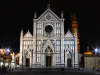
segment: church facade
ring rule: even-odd
[[[61,18],[56,15],[50,8],[50,6],[48,6],[48,8],[42,13],[44,14],[41,14],[37,19],[37,15],[36,12],[34,13],[33,26],[33,36],[29,31],[28,29],[28,31],[24,36],[23,32],[23,28],[21,31],[20,40],[20,47],[19,64],[20,66],[29,67],[78,67],[78,52],[77,35],[77,27],[74,31],[74,33],[73,35],[69,29],[65,35],[64,34],[64,23],[63,12],[61,12]]]

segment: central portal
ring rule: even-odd
[[[30,63],[30,59],[28,58],[26,58],[26,67],[29,67]]]
[[[51,56],[46,56],[46,67],[51,67]]]

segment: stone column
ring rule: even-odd
[[[42,66],[44,66],[45,68],[46,64],[45,63],[46,59],[45,56],[46,58],[45,53],[42,53]]]
[[[23,53],[22,55],[23,51],[23,29],[21,30],[20,41],[20,52],[19,61],[19,65],[22,66],[22,59],[23,55],[22,57]]]
[[[34,68],[35,67],[36,59],[36,39],[33,39],[33,57],[32,62],[33,60],[32,64]]]
[[[54,23],[54,37],[56,37],[56,23]]]
[[[43,39],[41,39],[41,50],[40,48],[41,52],[41,65],[43,65]],[[43,23],[42,22],[42,24],[43,24]]]
[[[65,67],[67,67],[67,52],[65,52]]]
[[[56,39],[54,39],[54,47],[55,51],[54,49],[55,53],[54,51],[55,55],[54,53],[54,60],[55,58],[54,62],[56,65]]]
[[[64,18],[62,18],[60,22],[61,26],[60,24],[61,28],[60,26],[60,31],[61,37],[60,35],[61,41],[61,64],[64,64]]]
[[[78,68],[78,56],[77,43],[77,30],[75,28],[75,64],[74,62],[76,68],[77,66]]]
[[[71,55],[72,62],[72,66],[73,68],[74,58],[74,57],[73,53],[74,55],[73,51],[73,49]]]
[[[55,55],[56,54],[52,53],[52,66],[56,65],[55,64]]]
[[[32,52],[31,50],[30,57],[30,67],[32,67]]]
[[[24,52],[23,57],[23,66],[26,67],[26,56]]]
[[[61,42],[61,64],[64,64],[64,39],[62,39]]]

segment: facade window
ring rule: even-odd
[[[56,63],[60,63],[60,54],[56,54]]]
[[[60,51],[60,41],[56,41],[56,52]]]
[[[60,37],[60,24],[58,23],[56,23],[56,37]]]
[[[37,63],[40,63],[41,61],[41,54],[37,54]]]
[[[40,50],[41,46],[41,41],[37,41],[37,51],[40,51],[41,49]]]
[[[38,23],[37,26],[37,36],[41,36],[42,30],[42,28],[41,23]]]
[[[74,41],[64,41],[64,48],[66,51],[69,45],[72,51],[73,49],[74,51]]]

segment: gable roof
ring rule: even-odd
[[[31,33],[29,31],[28,29],[28,31],[24,36],[24,38],[31,37],[32,38],[33,37]]]
[[[65,35],[65,37],[74,37],[72,33],[71,33],[69,29],[68,31]]]
[[[53,17],[50,17],[54,19],[54,22],[56,20],[60,20],[60,18],[49,8],[47,8],[47,10],[43,12],[43,14],[38,17],[38,21],[39,21],[45,17],[43,16],[47,16],[45,15],[49,14]]]

